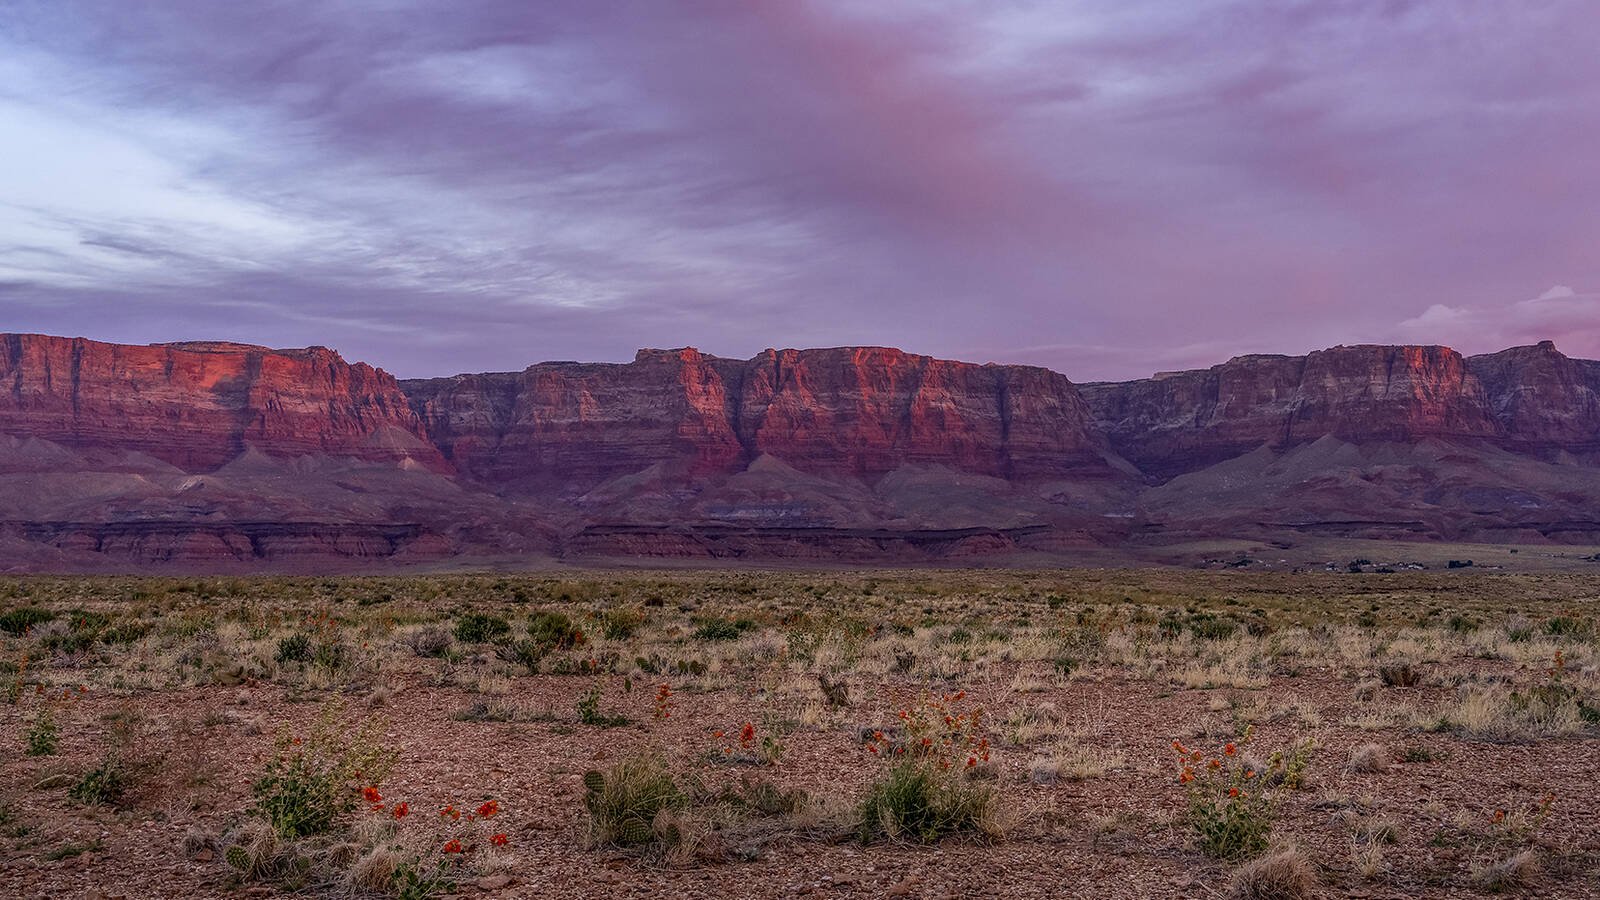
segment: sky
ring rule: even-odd
[[[881,344],[956,359],[1045,365],[1079,381],[1132,378],[1255,352],[1299,353],[1341,343],[1444,343],[1471,354],[1549,338],[1570,355],[1600,357],[1600,8],[1591,0],[1081,0],[508,0],[283,2],[0,0],[0,328],[134,343],[215,338],[286,347],[322,344],[405,377],[516,369],[551,358],[624,362],[640,347],[682,347],[742,358],[768,348]]]

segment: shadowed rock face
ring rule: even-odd
[[[1115,450],[1153,477],[1166,478],[1239,456],[1260,447],[1288,448],[1331,436],[1350,442],[1407,442],[1425,439],[1496,439],[1506,432],[1482,384],[1461,355],[1443,346],[1367,346],[1336,347],[1301,357],[1245,355],[1210,369],[1171,373],[1133,382],[1088,384],[1079,387]]]
[[[949,362],[882,348],[768,351],[747,362],[707,356],[694,350],[644,351],[629,365],[538,364],[518,374],[464,376],[402,383],[432,437],[454,463],[478,480],[542,482],[557,478],[579,488],[663,462],[693,473],[733,472],[765,454],[803,471],[872,479],[905,465],[939,465],[963,472],[1007,478],[1113,477],[1105,445],[1075,387],[1064,377],[1044,369]]]
[[[34,438],[82,450],[138,451],[188,471],[212,471],[251,448],[272,456],[330,455],[377,461],[414,461],[437,468],[446,466],[392,376],[364,364],[350,364],[327,348],[277,351],[243,345],[197,343],[143,346],[116,345],[80,339],[15,334],[0,336],[0,434]]]
[[[1553,343],[1546,341],[1534,346],[1525,346],[1468,358],[1468,368],[1483,386],[1492,412],[1509,442],[1539,452],[1559,450],[1590,452],[1600,449],[1600,362],[1568,358],[1556,350]]]

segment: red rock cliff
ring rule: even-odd
[[[543,363],[516,374],[479,375],[403,383],[434,440],[461,469],[485,480],[563,480],[580,487],[664,461],[704,472],[732,470],[765,453],[806,471],[873,478],[904,464],[943,465],[962,471],[1027,479],[1113,475],[1103,440],[1095,431],[1087,408],[1068,379],[1043,369],[950,362],[883,348],[768,351],[747,362],[710,357],[693,350],[641,351],[632,364]]]
[[[349,364],[329,349],[275,350],[238,344],[206,343],[136,346],[36,335],[0,335],[0,434],[42,439],[84,450],[139,451],[190,471],[213,470],[251,448],[276,457],[315,454],[387,461],[414,460],[435,468],[447,468],[392,376],[364,364]]]

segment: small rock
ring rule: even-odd
[[[903,897],[915,894],[920,883],[920,878],[913,875],[906,878],[886,890],[886,896],[893,897]]]
[[[477,882],[477,887],[482,890],[489,891],[498,890],[507,887],[512,883],[512,879],[509,875],[499,874],[480,878]]]
[[[202,848],[190,857],[197,862],[210,862],[214,860],[215,856],[214,852],[208,848]]]

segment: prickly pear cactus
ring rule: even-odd
[[[231,845],[224,851],[224,858],[231,867],[242,872],[249,872],[251,867],[249,855],[243,846],[237,845]]]
[[[627,846],[650,843],[655,837],[654,831],[650,824],[640,819],[635,818],[622,822],[618,829],[617,836],[618,843]]]
[[[605,786],[605,777],[600,771],[594,770],[589,770],[584,773],[583,778],[583,782],[588,791],[592,793],[599,793],[603,791]]]

